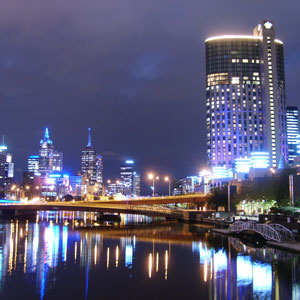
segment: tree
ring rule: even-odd
[[[215,188],[211,194],[210,195],[208,201],[209,206],[215,209],[216,210],[218,210],[218,207],[222,207],[220,206],[226,207],[228,202],[228,187],[227,185],[220,188]]]

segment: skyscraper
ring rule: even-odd
[[[8,153],[7,148],[8,150],[7,146],[4,145],[4,140],[3,143],[0,147],[0,188],[4,188],[4,187],[9,185],[12,183],[14,176],[14,164],[12,158],[12,154]]]
[[[298,156],[297,151],[297,145],[299,137],[298,138],[299,132],[299,124],[298,107],[292,106],[288,106],[287,109],[286,117],[287,131],[288,154],[288,160],[289,164],[293,163],[295,157]]]
[[[39,170],[39,171],[43,176],[49,174],[53,172],[62,172],[63,170],[63,155],[61,152],[57,152],[54,148],[52,139],[50,141],[49,129],[45,128],[44,138],[40,140],[39,159],[39,164],[38,162]],[[33,163],[33,160],[31,160],[31,163]]]
[[[127,196],[139,196],[140,194],[140,175],[135,171],[134,166],[134,161],[132,160],[126,160],[124,164],[120,166],[120,174],[121,180],[123,187],[123,194]]]
[[[44,137],[44,138],[40,140],[39,159],[39,171],[43,176],[52,172],[53,162],[52,158],[54,150],[53,143],[53,142],[50,138],[49,132],[48,128],[45,128]]]
[[[88,143],[86,147],[82,150],[81,159],[81,174],[84,175],[86,174],[88,179],[88,184],[91,186],[97,186],[98,193],[101,194],[103,186],[103,167],[102,156],[96,153],[92,146],[91,139],[91,130],[89,127],[88,132]]]
[[[28,158],[27,162],[27,166],[28,172],[38,173],[39,171],[39,155],[30,155]]]
[[[263,19],[254,29],[253,35],[230,35],[211,37],[206,40],[206,72],[207,76],[206,99],[207,121],[207,151],[209,163],[212,167],[224,166],[228,169],[232,168],[236,158],[249,158],[252,152],[267,152],[270,157],[271,166],[277,167],[282,159],[287,160],[286,121],[285,115],[286,111],[285,83],[284,72],[283,43],[275,38],[274,22]]]

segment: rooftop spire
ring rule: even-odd
[[[91,128],[88,128],[88,142],[87,147],[91,147],[92,146],[91,141]]]
[[[46,126],[44,136],[44,140],[49,140],[50,136],[49,135],[49,130]]]

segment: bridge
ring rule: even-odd
[[[285,240],[290,240],[294,241],[294,234],[287,228],[279,224],[262,224],[251,221],[246,222],[242,221],[236,221],[236,222],[230,225],[229,228],[229,232],[241,233],[242,232],[248,231],[257,233],[261,235],[265,240],[270,241],[282,242]]]
[[[162,197],[147,197],[134,199],[114,200],[83,201],[69,202],[56,202],[20,203],[0,203],[0,210],[3,215],[17,215],[33,213],[37,211],[49,210],[56,211],[76,211],[99,212],[100,214],[107,213],[117,213],[136,214],[167,217],[175,219],[182,218],[184,213],[185,213],[189,210],[181,210],[176,208],[170,208],[158,206],[164,204],[190,203],[194,204],[198,207],[203,206],[207,200],[207,196],[199,194],[193,194],[193,195]]]

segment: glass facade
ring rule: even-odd
[[[295,157],[298,156],[297,150],[297,146],[299,138],[299,124],[298,107],[287,106],[287,110],[286,119],[287,127],[287,131],[288,151],[288,158],[289,164],[293,163]]]
[[[272,166],[277,166],[281,157],[287,158],[285,120],[285,95],[283,49],[282,42],[275,40],[273,28],[259,33],[256,28],[253,36],[223,36],[206,39],[206,73],[207,77],[206,94],[207,150],[209,164],[213,167],[224,166],[228,169],[233,167],[235,159],[250,157],[251,153],[264,151],[269,153],[272,160]]]

